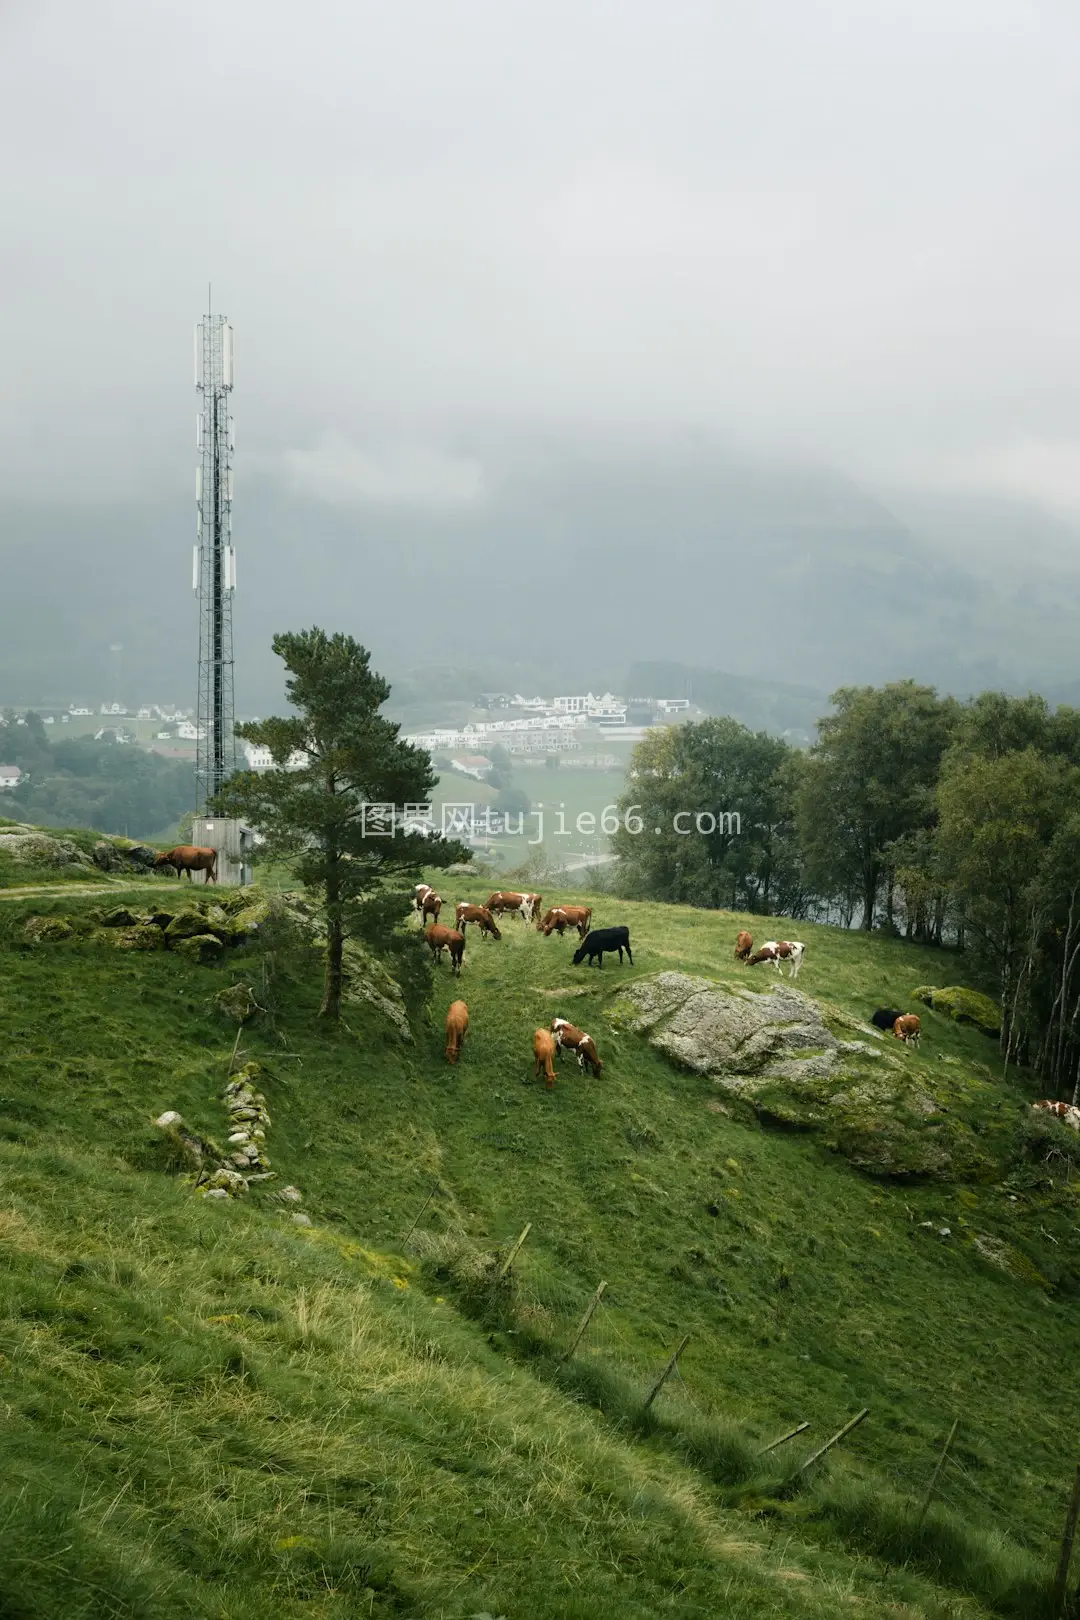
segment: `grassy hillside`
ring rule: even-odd
[[[0,902],[0,1278],[4,1615],[301,1614],[553,1616],[1041,1614],[1071,1473],[1078,1401],[1068,1375],[1080,1320],[1073,1170],[1025,1137],[1025,1077],[1002,1078],[993,1042],[922,1007],[923,1051],[897,1053],[982,1143],[980,1162],[957,1179],[876,1179],[856,1169],[819,1133],[763,1128],[756,1115],[608,1023],[611,1003],[629,979],[673,967],[740,984],[730,953],[739,917],[597,899],[597,919],[630,922],[636,965],[572,968],[572,944],[509,924],[501,944],[470,941],[460,986],[440,967],[410,1046],[370,1007],[351,1005],[343,1031],[317,1027],[318,954],[279,939],[207,969],[169,952],[114,952],[87,938],[29,948],[24,918],[94,906],[94,896],[5,893]],[[213,992],[232,978],[252,984],[267,1011],[243,1031],[240,1055],[263,1063],[275,1179],[240,1201],[204,1202],[172,1170],[153,1117],[172,1107],[206,1137],[224,1137],[221,1096],[236,1032],[213,1007]],[[889,941],[799,925],[810,948],[797,987],[858,1018],[922,985],[959,982],[957,960]],[[588,1081],[564,1060],[555,1092],[530,1084],[532,1031],[561,1012],[593,1031],[607,1067]],[[921,1496],[952,1418],[962,1420],[940,1499],[917,1534],[907,1504]],[[871,1415],[799,1489],[791,1469],[864,1405]],[[442,1015],[460,992],[473,1020],[460,1067],[442,1061]],[[528,1220],[533,1226],[506,1288],[492,1288],[494,1262]],[[640,1403],[678,1340],[691,1341],[647,1421]],[[609,1287],[578,1355],[559,1360],[599,1281]],[[127,888],[106,879],[110,899],[145,905],[176,888],[163,879]],[[753,1452],[802,1420],[811,1428],[767,1460]],[[274,1193],[287,1182],[300,1187],[309,1228]]]

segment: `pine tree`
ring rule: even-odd
[[[365,911],[388,920],[393,912],[394,886],[422,866],[441,867],[470,856],[462,844],[402,829],[403,812],[427,806],[436,781],[427,752],[401,741],[399,727],[379,712],[391,692],[389,684],[370,667],[370,653],[350,637],[314,629],[274,636],[272,647],[289,672],[285,693],[296,714],[237,725],[236,736],[271,750],[273,769],[235,773],[214,800],[213,813],[245,820],[265,837],[265,855],[288,860],[301,881],[322,900],[327,940],[321,1017],[338,1018],[343,987],[343,949],[346,938],[363,927]]]

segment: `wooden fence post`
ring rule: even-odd
[[[1052,1611],[1055,1620],[1064,1615],[1068,1574],[1078,1517],[1080,1517],[1080,1464],[1076,1469],[1062,1540],[1058,1567],[1053,1588]]]
[[[809,1422],[803,1421],[782,1436],[760,1449],[757,1455],[762,1456],[776,1449],[808,1428]]]
[[[606,1281],[602,1281],[596,1290],[580,1322],[574,1338],[561,1360],[566,1361],[572,1357],[583,1337],[607,1287]]]
[[[864,1408],[860,1411],[830,1439],[816,1451],[800,1466],[799,1473],[804,1472],[830,1450],[863,1421],[868,1414],[869,1409]]]
[[[419,1223],[428,1206],[435,1195],[437,1189],[434,1185],[430,1190],[416,1217],[401,1242],[401,1248],[403,1251],[405,1247]]]
[[[690,1340],[690,1335],[685,1335],[670,1358],[666,1366],[645,1400],[642,1412],[648,1411],[667,1379],[674,1370],[681,1354]]]
[[[959,1420],[958,1416],[954,1421],[950,1430],[928,1486],[920,1511],[916,1520],[916,1529],[922,1525],[957,1431]]]
[[[501,1266],[494,1280],[493,1288],[498,1286],[507,1274],[527,1238],[531,1228],[531,1222],[525,1224],[525,1226],[512,1246]]]

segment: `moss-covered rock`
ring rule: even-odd
[[[213,998],[216,1010],[230,1022],[245,1023],[260,1010],[251,988],[243,984],[233,984],[218,991]]]
[[[131,928],[139,922],[139,918],[125,906],[118,906],[98,914],[99,925],[106,928]]]
[[[55,837],[38,831],[21,831],[1,830],[0,835],[0,855],[7,855],[20,865],[46,869],[61,869],[66,867],[93,868],[92,858],[71,839]]]
[[[730,1095],[746,1102],[765,1123],[817,1132],[823,1142],[869,1174],[892,1177],[973,1175],[987,1164],[975,1134],[912,1076],[906,1061],[862,1040],[840,1040],[826,1025],[827,1010],[788,984],[777,984],[763,994],[672,971],[636,981],[623,990],[608,1014],[614,1025],[642,1035],[679,1066],[708,1077]]]
[[[109,930],[108,937],[110,942],[116,949],[144,951],[162,950],[166,948],[165,937],[161,929],[148,922],[141,922],[132,927]]]
[[[165,938],[171,947],[186,939],[211,934],[218,935],[219,931],[211,925],[205,912],[189,907],[177,912],[165,928]]]
[[[25,939],[32,944],[57,942],[72,938],[76,932],[74,925],[68,918],[56,916],[33,916],[26,920],[23,931]]]
[[[256,937],[276,912],[273,897],[260,895],[253,898],[246,896],[244,906],[233,909],[229,921],[232,933],[238,942]]]
[[[912,991],[913,998],[961,1023],[970,1024],[989,1036],[998,1037],[1001,1030],[1001,1010],[991,998],[979,992],[960,986],[938,988],[923,986]]]
[[[180,938],[173,942],[172,947],[177,953],[202,964],[211,965],[220,959],[224,951],[224,944],[215,934],[204,933]]]

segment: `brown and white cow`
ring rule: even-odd
[[[582,906],[562,906],[549,909],[537,922],[537,927],[546,938],[554,931],[562,936],[566,928],[571,927],[576,929],[582,940],[591,928],[592,907]]]
[[[448,950],[452,973],[460,974],[465,944],[464,937],[458,932],[436,923],[430,925],[425,929],[423,937],[431,950],[433,958],[437,962],[444,949]]]
[[[734,954],[736,960],[744,963],[748,961],[753,951],[753,938],[751,933],[742,929],[738,934]]]
[[[594,1040],[591,1036],[561,1017],[552,1020],[551,1029],[557,1048],[569,1050],[576,1055],[579,1067],[583,1073],[587,1069],[595,1076],[599,1076],[603,1068]]]
[[[457,929],[464,935],[467,924],[471,922],[478,926],[482,935],[489,936],[497,941],[501,940],[501,933],[487,907],[465,902],[458,902],[455,912],[455,921]]]
[[[903,1014],[895,1020],[893,1027],[893,1035],[907,1044],[919,1046],[921,1033],[920,1018],[914,1014]]]
[[[186,846],[182,845],[160,854],[155,858],[154,867],[158,869],[168,866],[174,869],[179,879],[185,871],[188,876],[189,882],[193,881],[192,873],[196,871],[205,872],[205,882],[217,882],[216,863],[218,853],[216,849],[200,846]]]
[[[441,898],[434,889],[429,888],[420,903],[421,919],[421,927],[426,927],[429,915],[434,922],[438,921],[439,914],[443,903]]]
[[[545,1085],[548,1090],[554,1089],[556,1081],[554,1062],[556,1046],[554,1037],[548,1030],[538,1029],[534,1033],[533,1041],[534,1061],[534,1079],[539,1078],[542,1071],[545,1078]]]
[[[748,957],[746,965],[750,966],[764,961],[773,963],[782,977],[782,961],[791,962],[791,978],[797,976],[806,947],[804,943],[796,941],[768,941],[756,952]]]
[[[469,1015],[466,1003],[460,999],[450,1005],[446,1019],[446,1035],[445,1058],[450,1064],[457,1064],[463,1041],[469,1025]]]
[[[486,903],[487,908],[492,914],[516,911],[527,924],[539,909],[542,896],[514,891],[495,891],[489,897]]]
[[[432,886],[422,883],[414,886],[413,909],[420,919],[423,928],[422,902],[427,895],[433,892]]]
[[[1048,1100],[1044,1099],[1032,1103],[1033,1108],[1048,1112],[1065,1124],[1080,1133],[1080,1108],[1062,1101]]]

